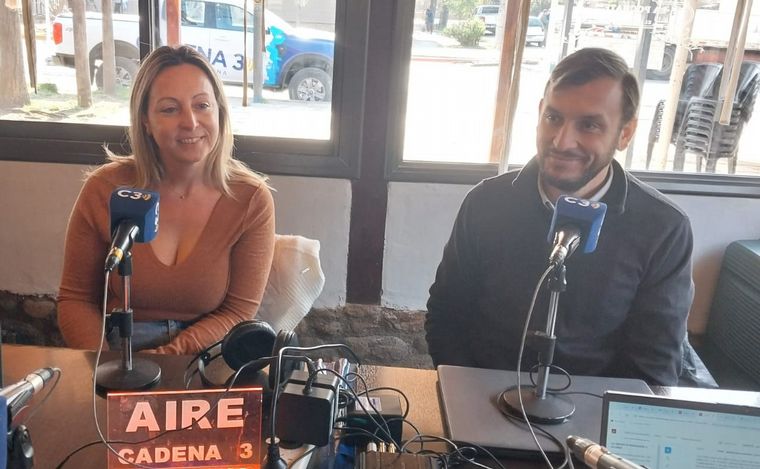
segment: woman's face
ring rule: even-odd
[[[145,129],[157,144],[162,162],[167,169],[179,166],[196,164],[203,161],[211,151],[219,136],[219,110],[211,82],[200,68],[190,64],[183,64],[166,68],[158,74],[151,87],[148,102],[147,112],[144,118]]]

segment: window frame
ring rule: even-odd
[[[333,72],[333,94],[331,106],[330,140],[318,140],[235,135],[235,156],[257,170],[269,174],[347,178],[358,177],[364,109],[364,89],[366,77],[366,56],[369,22],[369,0],[336,0],[335,41]],[[0,160],[31,162],[98,165],[105,161],[104,144],[117,153],[125,153],[129,150],[126,136],[128,127],[74,123],[10,121],[0,123]],[[159,0],[138,0],[140,43],[140,52],[142,59],[150,52],[152,44],[159,44]]]
[[[498,175],[498,165],[494,163],[448,163],[420,161],[403,161],[406,112],[413,32],[413,21],[415,0],[402,0],[397,2],[392,29],[396,32],[391,43],[392,53],[391,71],[389,112],[387,121],[388,137],[386,156],[386,180],[394,182],[416,182],[473,185],[484,179]],[[633,175],[664,193],[703,196],[760,198],[760,176],[740,176],[734,175],[663,172],[632,170]],[[507,170],[520,169],[522,165],[509,164]],[[525,48],[526,44],[522,40],[520,47]]]

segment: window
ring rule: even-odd
[[[247,2],[248,32],[243,32],[243,0],[180,0],[179,41],[203,53],[222,78],[231,107],[237,154],[248,161],[255,159],[257,169],[323,175],[349,175],[355,172],[361,120],[350,117],[361,112],[363,87],[368,1],[322,0],[307,2],[270,1],[261,13],[266,33],[260,45],[257,41],[253,0]],[[102,142],[109,142],[116,152],[124,141],[124,129],[129,119],[128,100],[132,78],[137,71],[141,54],[147,53],[150,35],[155,34],[157,43],[166,43],[169,32],[165,1],[142,0],[126,4],[126,11],[113,17],[112,29],[115,45],[116,91],[105,93],[102,38],[103,15],[97,2],[85,2],[89,68],[80,79],[90,81],[90,87],[78,90],[73,39],[73,13],[61,2],[51,2],[48,14],[37,15],[37,94],[30,92],[21,59],[15,69],[5,71],[19,78],[16,89],[0,88],[2,104],[0,138],[20,144],[3,158],[38,160],[43,148],[58,150],[50,159],[78,162],[102,161]],[[7,37],[23,38],[19,16],[2,6],[0,22]],[[7,40],[2,43],[3,52],[21,58],[26,53],[21,41]],[[140,20],[151,10],[157,11],[154,34]],[[264,84],[260,89],[254,88],[254,71],[258,62]],[[248,70],[248,91],[244,94],[243,71]],[[338,37],[351,47],[335,47]],[[254,44],[261,49],[260,60],[254,52]],[[43,137],[30,143],[29,137]]]
[[[642,94],[637,135],[629,150],[615,155],[618,162],[652,180],[668,181],[668,191],[676,181],[697,184],[704,193],[707,182],[749,187],[753,177],[760,176],[760,154],[750,140],[760,129],[760,118],[752,118],[752,110],[760,83],[760,46],[760,7],[755,7],[748,16],[746,50],[742,61],[738,60],[738,86],[733,96],[733,119],[729,125],[704,125],[705,119],[716,120],[720,79],[725,58],[737,0],[701,3],[695,13],[694,26],[684,49],[685,68],[682,87],[673,84],[682,77],[672,77],[684,3],[669,0],[648,4],[621,4],[611,8],[608,2],[594,1],[567,6],[566,1],[531,2],[524,32],[516,16],[508,14],[506,1],[500,6],[481,6],[474,10],[461,7],[468,2],[419,0],[397,16],[397,23],[412,31],[410,40],[396,47],[409,47],[410,53],[398,62],[399,78],[393,86],[403,98],[397,109],[406,119],[393,127],[395,146],[388,155],[402,155],[389,164],[389,174],[392,179],[470,182],[483,175],[495,174],[496,164],[502,160],[499,144],[509,141],[507,164],[520,167],[534,155],[538,106],[549,74],[560,58],[583,47],[606,47],[620,54],[640,78]],[[519,53],[519,80],[500,79],[502,44],[512,44],[513,37],[503,37],[505,28],[513,28],[526,38]],[[517,101],[510,122],[500,129],[497,114],[503,111],[511,93]],[[426,29],[427,9],[435,8],[433,32]],[[494,31],[490,31],[486,9],[498,12]],[[669,144],[659,140],[668,138],[666,126],[673,129]],[[648,51],[644,60],[636,60],[641,51]],[[674,119],[668,123],[662,122],[670,113]],[[706,73],[708,82],[700,83]]]
[[[413,14],[413,28],[406,108],[406,127],[404,135],[403,160],[408,161],[489,163],[489,151],[497,83],[499,56],[494,44],[494,36],[484,29],[491,19],[473,19],[471,10],[450,9],[447,18],[441,5],[435,12],[434,31],[425,31],[425,15],[430,0],[417,0]],[[463,29],[462,37],[478,41],[470,47],[464,46],[445,32],[457,27],[467,28],[467,20],[480,21],[484,25],[477,36],[468,35],[468,30]],[[499,6],[480,6],[477,15],[492,14],[494,26]]]
[[[200,1],[185,0],[181,4],[181,25],[186,26],[203,27],[205,23],[205,12],[206,2]]]
[[[621,7],[611,10],[604,5],[592,3],[584,8],[571,11],[571,30],[568,36],[575,38],[575,45],[566,52],[586,47],[602,47],[612,49],[623,57],[638,75],[642,90],[638,128],[635,140],[627,152],[619,152],[616,158],[629,169],[673,172],[760,175],[760,155],[746,139],[754,127],[760,130],[760,119],[753,121],[747,110],[752,107],[760,81],[760,68],[749,61],[755,56],[753,50],[747,50],[735,97],[735,117],[730,125],[706,124],[716,117],[716,101],[721,75],[723,57],[727,50],[736,1],[724,0],[716,10],[713,5],[697,9],[688,46],[693,49],[699,45],[703,50],[692,49],[682,80],[683,86],[674,89],[672,72],[683,7],[681,3],[665,1],[655,8],[644,10],[653,28],[640,34],[642,10],[634,7]],[[564,6],[552,7],[549,17],[546,47],[539,49],[526,47],[523,58],[518,109],[513,125],[513,145],[509,163],[522,164],[530,155],[531,141],[517,137],[535,135],[527,123],[535,122],[536,108],[543,86],[553,65],[562,54]],[[664,111],[672,102],[676,106],[672,130],[671,144],[663,147],[663,152],[658,154],[658,141],[665,137]],[[649,41],[647,60],[637,60],[636,53],[642,50],[642,37]],[[750,22],[760,24],[760,16],[752,16]]]

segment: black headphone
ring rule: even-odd
[[[295,331],[282,330],[275,334],[273,329],[267,322],[260,320],[249,320],[237,324],[227,333],[223,339],[213,344],[197,355],[197,369],[203,385],[213,387],[227,387],[229,381],[233,375],[228,378],[225,383],[216,383],[206,374],[206,368],[210,363],[221,355],[226,363],[234,372],[246,365],[245,374],[258,372],[270,364],[269,377],[269,385],[270,389],[275,386],[277,374],[277,362],[276,358],[283,347],[299,346]],[[287,375],[299,366],[296,360],[283,360],[280,382],[284,382]]]

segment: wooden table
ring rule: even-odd
[[[29,429],[35,453],[34,460],[35,468],[53,469],[72,451],[85,444],[99,440],[93,415],[92,374],[95,353],[62,348],[10,345],[2,345],[3,365],[3,384],[7,386],[16,382],[37,369],[45,367],[59,367],[62,371],[60,380],[50,397],[26,425]],[[162,378],[159,389],[183,389],[182,376],[189,357],[151,355],[151,359],[157,362],[162,368]],[[102,444],[92,446],[79,452],[63,467],[70,468],[106,468],[106,451]],[[95,401],[101,430],[106,431],[106,400],[98,396]],[[119,357],[118,353],[104,353],[101,361]],[[49,383],[38,395],[43,396],[51,388]]]
[[[63,370],[60,382],[48,400],[28,424],[35,451],[35,468],[53,469],[72,451],[86,443],[98,440],[93,417],[92,372],[95,353],[61,348],[9,345],[4,345],[2,349],[4,386],[14,383],[31,372],[42,367],[54,366]],[[362,373],[370,387],[387,386],[398,388],[406,394],[411,404],[408,418],[423,434],[444,435],[436,383],[436,371],[389,367],[362,367]],[[687,388],[656,388],[655,393],[699,400],[721,401],[760,406],[760,393],[733,391],[700,390]],[[182,376],[189,358],[182,356],[150,355],[149,357],[162,367],[162,379],[157,389],[183,389]],[[64,467],[82,469],[106,467],[106,449],[101,445],[93,445],[74,456]],[[101,428],[105,430],[105,400],[99,397],[96,401]],[[509,467],[522,468],[544,467],[539,462],[509,462]],[[405,426],[404,437],[409,438],[413,433]],[[107,358],[117,358],[119,354],[109,354]],[[48,385],[41,395],[49,389]]]

